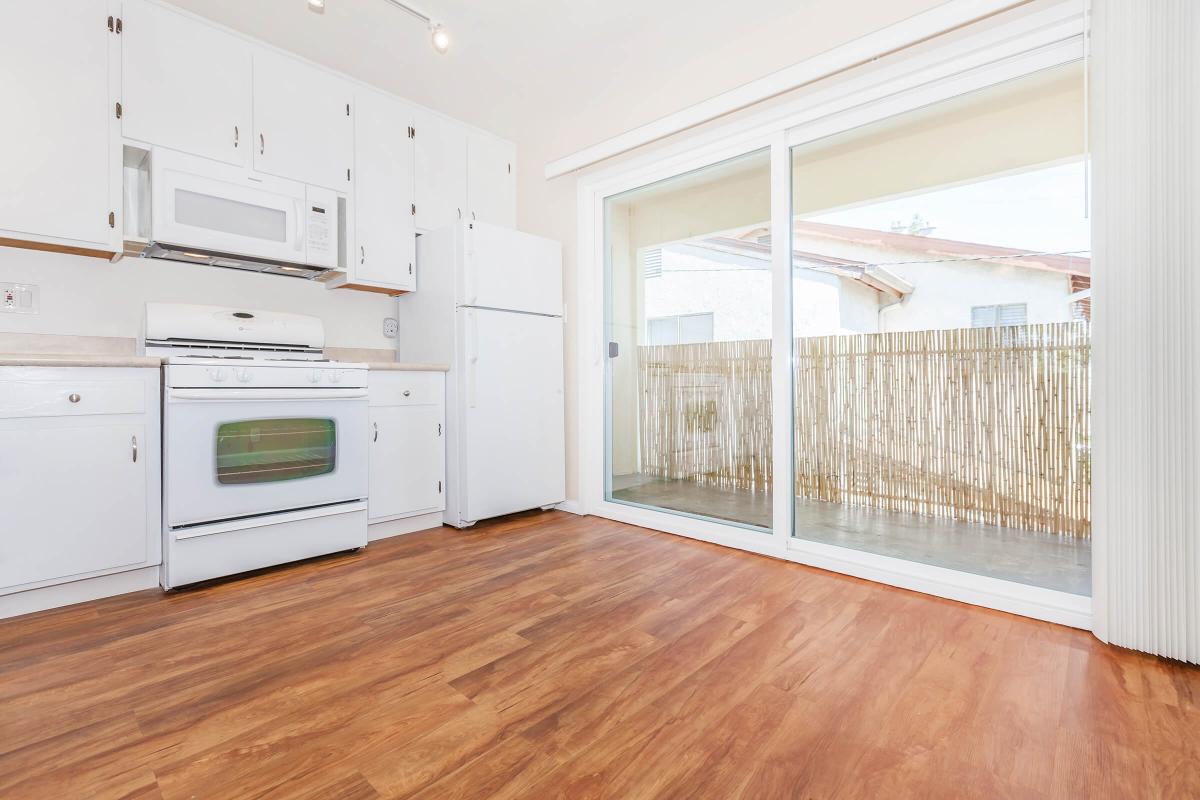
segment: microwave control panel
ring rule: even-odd
[[[332,268],[337,268],[338,240],[338,201],[336,192],[309,185],[306,192],[305,224],[306,236],[306,262],[311,265]]]

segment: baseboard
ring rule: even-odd
[[[443,515],[441,511],[419,515],[369,524],[368,529],[368,541],[374,541],[424,530],[441,527],[443,523]]]
[[[558,510],[578,515],[585,515],[581,502],[577,500],[567,500],[559,503],[555,506]]]
[[[160,571],[159,565],[117,573],[0,596],[0,619],[7,618],[147,589],[159,587]]]

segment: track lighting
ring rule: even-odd
[[[319,14],[324,13],[325,7],[325,0],[307,0],[309,10]]]
[[[450,44],[450,38],[448,33],[442,24],[438,23],[431,23],[430,27],[431,33],[431,42],[434,49],[440,54],[445,54],[449,48]]]

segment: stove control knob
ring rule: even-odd
[[[246,383],[250,382],[252,376],[248,369],[244,368],[238,368],[235,373],[236,378],[239,382]]]
[[[342,370],[332,370],[329,375],[331,383],[340,383],[342,379],[343,375]]]
[[[217,367],[208,369],[209,377],[216,382],[224,382],[227,376],[227,372],[225,368],[221,367]]]
[[[309,377],[309,381],[315,384],[320,382],[321,378],[321,371],[318,369],[314,369],[310,371]]]

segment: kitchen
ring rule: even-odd
[[[13,35],[5,43],[6,69],[36,74],[14,102],[39,111],[39,123],[9,133],[2,171],[27,188],[5,193],[0,214],[5,258],[31,277],[2,284],[6,333],[0,333],[1,423],[9,443],[0,498],[15,529],[37,531],[36,545],[5,538],[0,555],[0,613],[9,616],[155,586],[164,590],[330,553],[360,550],[373,540],[447,524],[464,529],[483,519],[564,501],[561,245],[516,231],[515,145],[161,2],[51,3],[22,11],[21,30],[55,33],[54,53],[41,36]],[[105,284],[88,293],[68,271],[81,256],[96,259]],[[495,468],[519,441],[527,459],[522,472]],[[51,109],[36,101],[49,94],[64,100]],[[557,417],[558,436],[540,432]],[[45,191],[69,183],[71,193]]]
[[[1196,323],[1200,160],[1193,157],[1200,104],[1200,4],[1179,0],[756,0],[736,7],[710,0],[483,3],[459,0],[8,0],[0,33],[0,706],[0,799],[654,797],[1200,797],[1200,563],[1193,484],[1200,471]]]

